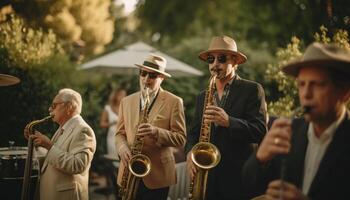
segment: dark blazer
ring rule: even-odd
[[[336,131],[331,142],[326,151],[307,195],[310,199],[321,200],[328,200],[332,199],[336,200],[349,199],[350,195],[349,183],[350,177],[350,126],[349,111],[345,118]],[[293,120],[292,127],[293,134],[291,142],[292,146],[289,154],[286,158],[286,180],[301,188],[303,179],[304,165],[305,156],[308,143],[307,132],[309,124],[302,119]],[[263,167],[256,158],[254,153],[244,165],[243,176],[244,183],[248,187],[250,191],[256,191],[260,193],[264,193],[269,182],[276,179],[279,179],[280,165],[280,161],[281,157],[276,157]]]
[[[242,190],[241,181],[241,169],[245,160],[249,157],[253,150],[251,143],[260,143],[266,132],[266,115],[264,90],[260,84],[250,81],[242,79],[238,75],[230,87],[229,95],[223,108],[229,116],[230,124],[228,128],[212,125],[211,136],[211,142],[217,146],[221,153],[221,161],[217,166],[209,171],[207,190],[207,195],[208,199],[246,199],[246,196]],[[198,142],[201,124],[205,93],[203,90],[198,96],[196,102],[195,116],[192,127],[187,137],[186,154],[190,151],[193,146]]]

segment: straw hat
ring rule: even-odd
[[[218,37],[213,37],[209,46],[209,49],[200,53],[199,56],[200,59],[204,61],[206,61],[208,54],[212,52],[222,52],[234,55],[235,56],[237,60],[237,64],[241,64],[245,62],[247,59],[247,57],[242,53],[238,51],[237,50],[237,46],[235,41],[231,38],[227,36],[216,36]]]
[[[350,75],[350,51],[340,47],[335,44],[323,44],[315,42],[308,46],[301,60],[285,65],[287,66],[282,67],[282,71],[287,74],[292,76],[297,77],[299,72],[300,68],[309,66],[325,67],[331,69],[335,69],[340,72]]]
[[[141,68],[145,68],[149,70],[157,72],[164,75],[168,77],[171,77],[171,75],[165,72],[166,64],[167,63],[166,59],[160,56],[154,54],[150,54],[148,58],[146,58],[142,65],[138,64],[134,64],[137,66]]]

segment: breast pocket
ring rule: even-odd
[[[166,116],[158,114],[154,119],[152,123],[154,125],[160,127],[167,128],[168,126],[169,120]]]

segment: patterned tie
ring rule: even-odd
[[[51,141],[54,143],[56,143],[59,137],[63,134],[64,130],[64,129],[61,128],[57,130],[56,134],[52,137]]]

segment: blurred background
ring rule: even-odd
[[[130,58],[113,56],[116,51],[127,50],[132,44],[145,44],[147,51],[153,52],[157,50],[179,61],[169,68],[180,68],[180,64],[186,65],[180,74],[164,81],[162,87],[183,98],[185,107],[187,127],[191,127],[191,119],[193,115],[196,94],[207,86],[208,74],[208,65],[198,59],[198,53],[207,49],[212,35],[227,35],[235,38],[239,50],[248,56],[248,62],[240,66],[238,72],[241,77],[259,82],[265,89],[270,115],[288,115],[298,104],[294,82],[279,72],[279,67],[285,63],[300,57],[306,46],[314,41],[327,43],[331,41],[350,49],[349,43],[350,19],[350,0],[319,0],[315,1],[301,0],[195,0],[189,1],[183,0],[59,0],[0,0],[0,73],[9,74],[20,78],[20,84],[0,88],[0,147],[8,146],[8,141],[14,141],[16,146],[26,146],[23,131],[24,126],[31,121],[48,115],[48,107],[58,90],[65,87],[73,88],[83,95],[83,110],[82,115],[95,131],[98,144],[95,158],[106,153],[105,139],[107,130],[99,126],[101,113],[111,91],[116,88],[126,88],[128,95],[138,90],[138,77],[131,65],[112,72],[99,67],[99,63],[95,61],[93,69],[87,69],[82,66],[107,56],[109,64],[117,66]],[[51,122],[38,128],[51,137],[57,127]],[[145,46],[137,46],[136,51],[140,48],[144,50]]]

